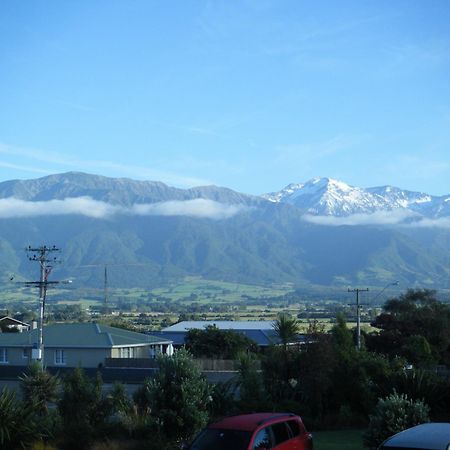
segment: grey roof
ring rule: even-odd
[[[2,316],[4,317],[0,317],[0,321],[4,321],[12,323],[17,325],[28,326],[26,327],[30,326],[29,324],[18,320],[8,316]]]
[[[417,449],[440,450],[447,450],[450,443],[450,423],[425,423],[403,431],[397,434],[385,441],[381,449],[386,448],[392,449],[399,448]]]
[[[161,331],[187,331],[191,329],[202,329],[207,327],[215,325],[217,328],[225,330],[273,330],[273,321],[184,321],[165,328]]]
[[[44,327],[44,347],[98,348],[106,348],[126,346],[140,346],[152,344],[171,344],[170,340],[155,337],[151,335],[143,334],[101,324],[91,323],[63,323],[59,324],[52,324]],[[37,337],[38,329],[29,331],[25,331],[21,333],[0,333],[0,347],[22,347],[31,346],[37,342]]]

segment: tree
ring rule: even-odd
[[[303,351],[301,351],[298,357],[298,372],[297,376],[300,396],[311,418],[316,418],[318,425],[322,422],[325,414],[329,411],[332,400],[335,393],[332,389],[334,372],[336,364],[336,354],[331,336],[325,333],[316,321],[312,321],[309,325],[308,334],[308,341]]]
[[[333,339],[333,343],[336,351],[340,354],[355,354],[355,344],[353,340],[352,332],[348,329],[347,324],[345,318],[343,314],[339,313],[336,317],[336,322],[331,331]]]
[[[420,400],[425,402],[430,408],[430,414],[434,421],[448,421],[448,406],[450,403],[450,386],[448,381],[429,371],[417,369],[399,371],[390,381],[387,391],[394,391],[400,394],[405,394],[412,400]]]
[[[299,333],[300,329],[300,325],[297,319],[285,313],[283,313],[278,315],[277,319],[273,322],[272,326],[277,336],[286,350],[288,344],[297,341],[297,337]]]
[[[372,450],[376,449],[387,438],[399,432],[411,427],[422,423],[429,422],[429,408],[421,401],[414,401],[409,399],[406,395],[394,393],[387,397],[379,400],[373,415],[371,415],[368,429],[364,437],[364,442],[365,446]]]
[[[414,365],[414,367],[424,369],[429,368],[436,364],[436,360],[433,356],[432,349],[428,341],[424,336],[418,335],[414,335],[407,337],[404,344],[402,347],[402,352],[408,362]]]
[[[255,411],[267,404],[267,396],[265,392],[260,373],[258,373],[259,361],[254,355],[242,354],[239,357],[239,370],[240,402],[241,409],[251,412],[251,411]]]
[[[102,427],[110,413],[109,404],[102,395],[102,381],[99,374],[94,380],[87,377],[81,368],[77,368],[63,379],[63,392],[58,404],[58,409],[62,419],[66,445],[69,448],[83,448],[97,434],[102,431]]]
[[[208,410],[211,399],[211,390],[209,385],[188,351],[180,349],[173,356],[159,355],[157,360],[159,369],[154,378],[146,380],[134,397],[139,403],[140,411],[151,415],[158,436],[164,440],[173,441],[178,441],[191,438],[197,431],[206,425],[209,416]]]
[[[385,303],[383,313],[378,316],[372,324],[381,329],[380,333],[369,336],[368,344],[371,349],[393,356],[397,355],[411,358],[411,347],[415,349],[412,356],[420,356],[420,360],[414,361],[420,365],[432,364],[433,360],[443,364],[450,364],[450,306],[437,300],[435,291],[424,289],[409,289],[397,298],[390,299]],[[430,352],[426,349],[429,344]],[[417,349],[420,353],[414,353]]]
[[[204,330],[196,329],[189,330],[186,336],[186,347],[193,356],[198,357],[232,359],[236,358],[239,353],[250,351],[256,351],[257,347],[255,342],[238,332],[231,330],[222,330],[213,325],[207,326]]]

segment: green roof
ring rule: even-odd
[[[140,346],[152,344],[170,344],[170,340],[100,324],[92,323],[62,323],[60,324],[52,324],[44,327],[44,334],[43,338],[45,347],[104,348],[109,348],[119,346]],[[37,337],[38,329],[17,333],[0,333],[0,347],[15,346],[31,346],[37,342]]]

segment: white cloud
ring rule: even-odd
[[[26,201],[10,197],[11,198],[0,199],[0,218],[4,219],[9,218],[18,218],[42,216],[55,215],[61,215],[78,214],[96,218],[104,218],[120,212],[121,208],[104,202],[94,200],[88,197],[67,198],[63,200],[35,201]]]
[[[188,216],[201,218],[226,219],[231,217],[242,211],[245,207],[242,205],[233,205],[225,204],[210,200],[204,199],[193,199],[195,200],[181,201],[170,201],[152,204],[137,204],[132,207],[131,214],[146,215],[181,216]]]
[[[450,218],[448,217],[441,217],[443,218],[439,218],[433,219],[423,218],[420,220],[416,222],[414,222],[408,225],[409,226],[413,227],[426,228],[439,228],[450,229]]]
[[[306,221],[320,225],[335,226],[340,226],[345,225],[350,226],[373,225],[395,225],[400,224],[406,220],[417,217],[417,214],[406,210],[395,210],[391,211],[379,211],[369,214],[359,213],[341,217],[329,216],[322,216],[304,215],[303,217]]]
[[[148,216],[152,215],[167,216],[187,216],[200,218],[221,219],[227,219],[243,211],[246,207],[242,205],[231,205],[205,199],[198,199],[183,201],[172,201],[150,204],[136,204],[130,207],[125,207],[95,200],[89,197],[67,198],[63,200],[35,201],[26,201],[10,197],[12,198],[0,199],[0,219],[32,217],[55,215],[67,215],[76,214],[99,219],[109,218],[115,215],[131,215]]]
[[[368,225],[395,226],[418,228],[441,228],[450,229],[450,218],[446,217],[433,219],[426,218],[409,210],[398,209],[390,211],[379,211],[369,214],[354,214],[342,217],[330,216],[316,216],[307,214],[303,216],[304,220],[314,224],[326,226],[364,226]]]

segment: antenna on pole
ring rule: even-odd
[[[50,247],[43,245],[45,246],[35,247],[28,246],[26,250],[29,260],[39,262],[40,268],[40,277],[39,281],[32,281],[23,283],[27,286],[39,288],[39,318],[37,343],[33,346],[32,353],[32,358],[35,359],[43,366],[43,354],[44,350],[43,339],[44,314],[47,289],[49,285],[54,285],[59,283],[59,281],[49,281],[48,278],[54,266],[50,265],[58,262],[56,257],[51,258],[50,254],[54,252],[60,252],[60,249],[55,246]]]
[[[357,349],[360,350],[361,348],[361,322],[360,317],[361,311],[361,306],[359,300],[359,293],[369,291],[368,287],[364,289],[355,288],[357,289],[352,289],[348,288],[348,292],[356,292],[356,301],[357,321]]]

